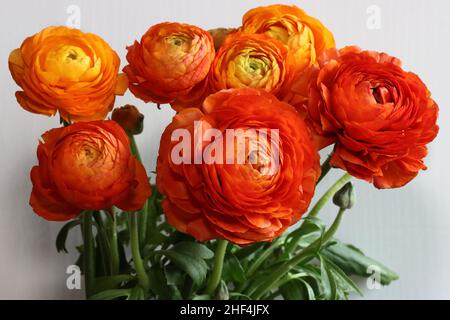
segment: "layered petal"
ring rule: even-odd
[[[11,74],[16,82],[23,90],[16,93],[17,100],[25,110],[35,113],[50,116],[59,111],[64,119],[69,121],[83,121],[103,119],[112,108],[116,95],[123,95],[127,86],[127,76],[117,74],[121,60],[105,41],[96,35],[64,27],[49,27],[25,40],[19,49],[12,51],[9,57],[9,66]]]
[[[344,169],[356,177],[372,182],[379,188],[398,188],[410,182],[420,171],[426,168],[423,161],[427,153],[426,145],[434,140],[439,130],[437,125],[438,107],[427,88],[417,75],[403,70],[399,60],[384,53],[362,50],[356,47],[347,47],[338,52],[330,53],[329,57],[314,73],[314,77],[310,89],[310,97],[307,109],[308,119],[317,134],[330,142],[336,141],[335,151],[330,164]]]
[[[129,88],[135,96],[146,102],[152,102],[160,104],[173,102],[178,98],[185,97],[191,89],[204,80],[208,73],[215,54],[213,39],[208,32],[195,26],[177,23],[163,23],[152,26],[143,36],[140,42],[136,41],[133,45],[128,47],[127,59],[129,63],[124,69],[129,79]]]
[[[285,231],[289,226],[298,221],[309,205],[320,173],[319,157],[308,128],[293,107],[280,101],[274,96],[262,90],[244,88],[221,91],[208,97],[205,101],[201,110],[196,108],[183,109],[178,113],[162,135],[157,165],[157,185],[160,192],[166,196],[163,206],[168,222],[180,231],[191,235],[201,241],[223,238],[240,245],[263,241],[270,241]]]
[[[50,130],[42,136],[43,140],[38,147],[38,155],[39,165],[33,168],[31,175],[33,185],[33,189],[30,202],[35,212],[48,220],[68,220],[85,210],[95,210],[108,209],[113,206],[117,206],[126,211],[135,211],[141,209],[151,193],[149,182],[144,168],[141,163],[131,156],[128,138],[123,129],[113,121],[78,122],[67,127]]]

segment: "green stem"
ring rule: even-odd
[[[145,246],[147,237],[147,231],[149,203],[150,199],[147,199],[144,204],[144,206],[140,212],[139,215],[140,215],[139,222],[139,226],[140,244],[141,249]]]
[[[112,207],[110,214],[112,215],[111,234],[110,248],[111,262],[111,271],[112,275],[116,275],[119,274],[120,268],[120,262],[118,245],[117,224],[117,217],[115,212],[113,208]]]
[[[282,265],[264,282],[255,290],[253,296],[255,299],[259,299],[272,289],[282,277],[286,275],[293,267],[313,257],[318,250],[333,237],[337,230],[341,222],[345,209],[340,209],[338,214],[335,220],[329,229],[325,233],[322,237],[318,239],[296,256]]]
[[[138,225],[138,221],[137,212],[132,212],[134,213],[130,213],[130,231],[131,249],[135,268],[140,286],[147,292],[150,285],[148,276],[146,272],[140,252],[139,243]]]
[[[93,213],[93,216],[97,226],[97,241],[100,253],[101,258],[102,270],[102,275],[109,275],[111,272],[111,267],[108,263],[110,260],[110,246],[108,237],[106,233],[106,230],[101,211],[97,211]]]
[[[142,163],[142,159],[141,158],[140,153],[135,140],[134,135],[128,135],[130,143],[130,145],[131,153],[135,156],[138,161]]]
[[[277,238],[270,246],[270,247],[261,254],[250,266],[247,272],[247,277],[249,277],[253,275],[256,271],[269,256],[278,248],[283,244],[284,240],[284,238]]]
[[[314,207],[313,207],[307,217],[316,217],[320,211],[334,195],[337,192],[352,178],[349,174],[346,174],[340,178],[335,184],[330,187],[327,191],[319,200]],[[286,247],[285,256],[291,254],[295,249],[302,236],[303,236],[304,224],[302,224],[299,228],[293,231],[289,236],[290,240]]]
[[[321,175],[318,180],[316,184],[317,186],[320,183],[329,172],[331,169],[330,162],[332,155],[330,155],[325,161],[322,165],[321,168]]]
[[[215,254],[213,271],[207,285],[205,293],[210,295],[213,294],[220,282],[222,274],[224,257],[226,252],[226,250],[228,243],[226,240],[221,239],[217,241],[217,244]]]
[[[334,195],[337,192],[348,182],[351,180],[351,176],[347,173],[341,177],[335,184],[330,187],[327,191],[319,200],[314,207],[313,207],[308,215],[308,217],[316,217],[320,211],[329,201]]]
[[[85,211],[83,215],[83,219],[82,223],[83,229],[82,235],[83,233],[84,251],[83,257],[85,280],[85,284],[86,296],[89,297],[93,293],[95,277],[95,251],[93,235],[92,230],[92,218],[93,216],[91,211]]]

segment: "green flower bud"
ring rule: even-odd
[[[220,286],[216,292],[214,299],[219,300],[229,300],[229,293],[228,288],[225,282],[223,281],[221,281]]]
[[[353,184],[349,182],[341,188],[334,196],[333,198],[333,202],[334,204],[342,209],[350,209],[354,206],[356,199]]]

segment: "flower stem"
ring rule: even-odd
[[[95,277],[95,251],[93,235],[92,230],[92,218],[93,216],[91,211],[85,211],[83,215],[83,222],[82,220],[83,232],[84,252],[83,259],[85,279],[85,284],[86,296],[89,297],[93,292]]]
[[[111,209],[112,220],[111,229],[110,252],[111,250],[110,256],[111,254],[111,271],[112,275],[116,275],[119,274],[120,268],[120,263],[118,246],[117,225],[117,217],[115,212],[114,209]]]
[[[137,212],[132,212],[134,213],[130,213],[130,231],[131,249],[135,268],[140,286],[147,292],[150,285],[148,276],[146,272],[140,252],[139,243],[138,225],[138,221]]]
[[[92,214],[96,223],[97,231],[97,238],[96,236],[98,246],[98,250],[100,254],[101,260],[101,267],[102,265],[101,275],[111,274],[111,265],[107,263],[110,259],[110,245],[105,226],[102,216],[102,211],[96,211]]]
[[[226,240],[220,239],[217,242],[215,253],[214,264],[213,271],[207,285],[205,293],[210,295],[213,294],[220,282],[222,274],[224,257],[226,252],[226,250],[228,243]]]
[[[319,200],[316,204],[311,210],[308,216],[309,217],[316,217],[320,211],[329,201],[334,195],[334,194],[342,188],[345,184],[351,180],[351,176],[347,173],[341,177],[335,184],[330,187],[327,191]]]
[[[284,275],[290,271],[290,269],[299,264],[314,257],[315,253],[320,249],[322,245],[326,243],[333,237],[337,230],[341,222],[345,209],[340,209],[337,216],[335,220],[329,229],[325,233],[322,237],[318,239],[306,248],[296,256],[291,259],[280,266],[262,285],[257,288],[252,296],[256,299],[259,299],[263,296],[268,292],[273,289],[273,287]]]
[[[349,174],[346,174],[340,178],[335,184],[330,187],[327,191],[319,200],[314,207],[313,207],[307,217],[316,217],[321,210],[334,195],[337,192],[352,178]],[[291,239],[286,248],[285,255],[291,254],[297,246],[298,243],[303,235],[304,229],[304,224],[303,224],[292,232],[289,236],[290,240]]]
[[[330,162],[332,155],[330,155],[325,161],[322,165],[321,168],[321,175],[318,180],[316,184],[317,185],[322,181],[329,172],[331,169]]]
[[[134,135],[129,134],[131,135],[128,135],[130,143],[130,145],[131,153],[135,156],[138,161],[142,163],[142,161],[139,150],[136,143],[134,136]]]

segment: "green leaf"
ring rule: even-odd
[[[205,261],[199,258],[195,258],[188,254],[182,253],[176,251],[170,250],[162,251],[157,252],[164,255],[181,269],[187,273],[192,279],[196,285],[201,285],[205,281],[208,269],[208,267]]]
[[[247,280],[246,273],[240,262],[234,254],[230,253],[228,253],[224,262],[223,271],[223,279],[227,281],[230,281],[238,283],[245,283]]]
[[[324,295],[327,300],[337,300],[338,296],[337,295],[337,285],[335,277],[331,270],[326,263],[326,261],[321,257],[323,256],[319,256],[321,270],[322,286],[324,290]]]
[[[58,234],[56,238],[56,248],[59,253],[63,251],[63,252],[68,253],[68,251],[66,248],[66,241],[69,231],[73,228],[81,224],[80,220],[71,220],[62,227]]]
[[[306,290],[303,284],[303,283],[293,280],[289,282],[288,282],[281,286],[279,290],[281,294],[285,300],[306,300],[305,293]]]
[[[236,257],[240,260],[247,259],[251,259],[253,255],[257,255],[264,247],[265,243],[260,242],[246,247],[239,247],[234,253]]]
[[[172,264],[169,264],[164,268],[164,272],[167,282],[168,285],[174,285],[178,287],[180,287],[184,284],[186,276],[186,274]]]
[[[382,285],[388,285],[393,281],[399,279],[399,276],[394,272],[379,262],[371,258],[366,256],[359,250],[352,246],[344,244],[337,240],[336,243],[323,249],[321,253],[335,264],[348,275],[355,275],[367,278],[369,275],[368,270],[374,267],[380,271],[380,281]]]
[[[289,254],[294,252],[297,246],[306,247],[325,233],[326,228],[323,222],[319,219],[315,217],[306,217],[301,225],[297,229],[293,231],[287,236],[285,242],[286,246],[286,250],[285,256]]]
[[[190,256],[194,258],[198,258],[205,259],[205,260],[212,259],[214,256],[214,252],[211,250],[206,246],[202,244],[194,242],[190,242],[184,241],[185,242],[180,242],[175,245],[174,246],[171,250],[174,251],[182,253]]]
[[[94,293],[110,290],[115,289],[117,289],[122,283],[127,282],[134,280],[134,276],[127,274],[124,274],[120,275],[110,276],[100,277],[96,278],[95,281]]]
[[[130,295],[129,295],[127,300],[144,300],[145,298],[144,292],[142,288],[140,286],[134,287],[136,288],[131,289]]]
[[[161,299],[170,299],[172,295],[172,291],[170,287],[167,283],[167,281],[165,275],[161,269],[162,268],[156,267],[152,267],[148,272],[148,273],[150,280],[150,287],[151,291]]]
[[[241,298],[245,300],[251,300],[253,299],[249,296],[245,294],[236,292],[231,292],[229,295],[232,300],[236,299],[240,299]]]
[[[114,290],[109,290],[103,291],[91,296],[89,299],[92,300],[111,300],[119,298],[123,298],[127,299],[130,297],[132,289],[112,289]]]
[[[323,256],[322,258],[325,260],[328,266],[336,275],[338,281],[342,283],[346,288],[343,289],[348,292],[353,291],[351,292],[356,292],[360,295],[363,296],[362,292],[361,291],[357,285],[348,277],[342,269],[341,269],[329,259]]]
[[[192,300],[202,300],[202,301],[206,300],[210,300],[210,296],[205,294],[206,295],[197,295],[192,298]]]

